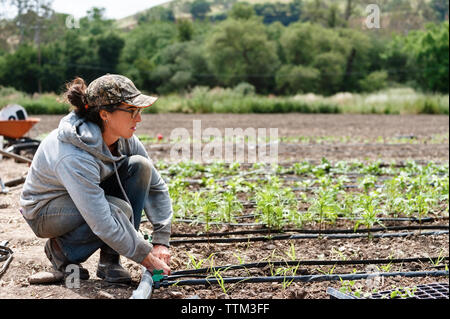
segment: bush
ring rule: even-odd
[[[246,82],[241,82],[234,88],[234,92],[235,92],[244,96],[247,95],[253,95],[255,92],[255,87],[252,85]]]
[[[59,101],[58,96],[54,94],[47,94],[32,96],[8,87],[0,87],[0,109],[5,106],[9,104],[18,104],[24,107],[29,115],[38,114],[65,114],[69,112],[69,105]]]
[[[288,65],[283,65],[277,73],[276,76],[276,80],[277,88],[281,91],[290,94],[313,92],[318,89],[318,83],[320,79],[320,73],[317,69],[310,67],[299,65],[300,66]]]
[[[359,81],[359,85],[361,89],[362,90],[366,92],[373,92],[381,90],[385,88],[386,88],[387,84],[388,74],[386,71],[376,71],[371,73],[363,79]]]

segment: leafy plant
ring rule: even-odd
[[[392,299],[399,298],[403,299],[410,298],[414,297],[417,287],[410,288],[406,287],[398,287],[392,286],[394,289],[390,292],[389,297]]]
[[[374,192],[369,195],[362,195],[360,198],[359,206],[356,210],[361,213],[360,216],[362,219],[356,221],[354,228],[355,232],[361,224],[365,225],[369,230],[368,235],[369,239],[371,236],[370,229],[376,224],[378,224],[384,227],[384,226],[381,222],[377,216],[380,211],[378,204],[378,200],[376,199],[376,193]],[[370,196],[374,194],[375,196]]]
[[[243,208],[242,204],[233,193],[225,193],[220,201],[219,206],[219,211],[218,209],[219,216],[223,217],[223,221],[224,220],[229,223],[235,222],[235,215],[242,212]]]
[[[290,246],[290,247],[288,251],[284,253],[290,258],[291,261],[296,261],[297,259],[295,248],[295,246],[291,241]]]
[[[188,255],[189,259],[186,267],[189,268],[190,268],[191,265],[193,268],[194,269],[200,269],[204,263],[210,259],[212,259],[214,255],[214,253],[209,256],[205,259],[198,258],[198,259],[193,255],[188,252],[185,253]]]

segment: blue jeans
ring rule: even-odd
[[[55,238],[68,260],[72,263],[80,263],[85,261],[100,248],[110,250],[110,254],[115,252],[110,248],[94,234],[79,212],[69,195],[65,195],[57,198],[51,201],[41,209],[39,213],[35,219],[27,221],[37,236],[45,238]],[[131,208],[126,200],[119,186],[115,172],[111,177],[101,183],[100,186],[105,192],[105,196],[110,206],[111,210],[117,210],[127,215],[130,220],[133,215],[134,225],[135,229],[138,230],[141,222],[141,216],[144,206],[144,202],[149,191],[152,170],[150,161],[144,157],[139,155],[135,155],[126,159],[118,170],[121,183],[131,204]]]

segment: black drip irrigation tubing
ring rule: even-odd
[[[447,230],[445,231],[421,232],[420,233],[412,232],[391,233],[377,234],[327,234],[321,233],[311,234],[289,235],[262,236],[231,238],[203,238],[197,239],[175,240],[170,241],[170,245],[174,245],[190,243],[224,243],[247,242],[267,241],[278,240],[314,239],[346,239],[365,238],[370,237],[371,239],[376,238],[389,238],[398,237],[421,236],[431,236],[446,235],[450,232]]]
[[[315,234],[319,231],[315,229],[291,229],[273,230],[265,228],[263,229],[255,229],[238,231],[222,232],[210,232],[206,233],[202,232],[196,233],[175,233],[171,234],[171,237],[202,237],[206,236],[213,237],[232,235],[258,234],[275,233],[279,234],[284,233],[298,233]],[[428,229],[449,230],[449,225],[424,225],[420,226],[414,225],[416,226],[395,226],[381,227],[369,229],[368,228],[352,230],[354,229],[325,229],[321,231],[321,233],[332,234],[357,233],[367,233],[387,231],[412,230],[430,230]]]
[[[391,259],[377,259],[355,260],[306,260],[284,261],[272,261],[251,263],[236,265],[229,265],[194,269],[177,271],[173,272],[170,277],[174,278],[174,276],[183,276],[185,277],[191,275],[204,274],[217,271],[223,271],[256,268],[264,268],[268,266],[280,267],[281,266],[323,266],[346,265],[369,265],[392,264],[415,263],[425,263],[430,262],[435,263],[449,260],[448,256],[444,257],[423,257],[413,258]]]
[[[7,268],[11,262],[13,257],[13,252],[10,248],[6,247],[8,241],[2,241],[4,242],[0,242],[0,262],[5,261],[5,262],[1,268],[0,269],[0,277],[4,274]]]
[[[380,277],[393,277],[397,276],[406,277],[426,277],[431,276],[436,277],[449,276],[449,271],[422,271],[418,272],[401,272],[373,273],[351,274],[316,275],[284,276],[251,277],[226,277],[216,278],[214,277],[202,279],[190,279],[186,280],[162,281],[161,286],[166,287],[174,285],[176,286],[197,285],[203,285],[241,283],[256,283],[279,282],[309,282],[330,281],[353,280],[357,280]],[[170,276],[166,279],[171,280]]]
[[[420,218],[410,217],[386,218],[382,217],[377,219],[380,221],[389,222],[410,222],[425,223],[432,222],[436,221],[449,220],[449,217],[443,216],[445,217],[426,217],[419,219]],[[264,226],[264,223],[238,223],[216,222],[210,222],[209,225],[216,225],[239,226]],[[200,224],[206,224],[206,222],[199,221],[192,219],[188,219],[176,218],[175,222],[185,223]],[[363,217],[338,217],[332,221],[348,221],[363,220]],[[257,216],[254,214],[249,214],[235,217],[237,219],[251,218],[255,218]],[[333,219],[323,218],[323,221],[330,221]],[[141,222],[148,221],[148,220],[144,218]],[[304,212],[298,212],[301,213],[306,213]]]

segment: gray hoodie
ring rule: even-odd
[[[72,111],[60,121],[59,127],[51,132],[41,143],[34,157],[21,194],[20,201],[24,217],[28,219],[34,219],[42,208],[50,201],[60,196],[69,194],[80,213],[94,233],[98,237],[121,255],[139,263],[144,259],[153,247],[138,234],[129,220],[111,213],[109,205],[99,184],[112,175],[123,162],[126,157],[133,155],[141,155],[150,159],[144,147],[137,137],[133,136],[129,139],[120,138],[118,142],[118,156],[113,156],[103,140],[100,128],[95,124],[79,117]],[[144,210],[148,219],[153,225],[152,244],[162,244],[168,246],[173,212],[167,186],[152,164],[152,177],[148,196],[145,201]]]

